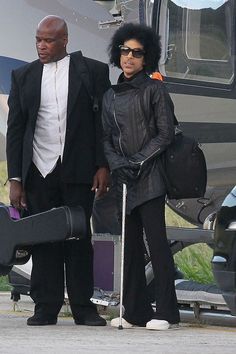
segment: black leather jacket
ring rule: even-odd
[[[129,213],[135,207],[149,200],[162,195],[166,192],[164,184],[158,166],[158,157],[166,148],[171,143],[174,136],[174,120],[173,105],[170,97],[161,81],[152,79],[142,71],[134,76],[132,80],[119,83],[115,85],[105,93],[103,101],[103,112],[104,146],[105,154],[112,172],[115,177],[117,172],[126,169],[134,171],[134,178],[129,178],[129,174],[127,174],[127,212]]]

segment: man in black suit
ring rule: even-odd
[[[87,222],[88,234],[85,239],[54,243],[35,246],[32,251],[33,267],[31,277],[31,296],[35,303],[35,314],[27,320],[27,325],[43,325],[56,324],[58,315],[64,300],[64,266],[66,277],[66,284],[72,313],[76,324],[99,326],[105,325],[106,321],[98,315],[97,310],[90,300],[93,293],[93,251],[91,241],[90,220],[95,190],[99,196],[106,192],[109,180],[109,173],[103,151],[101,138],[102,132],[100,110],[103,93],[110,87],[108,65],[83,57],[81,51],[67,55],[66,47],[68,40],[67,25],[62,18],[50,15],[44,18],[38,25],[36,35],[36,46],[39,59],[12,72],[12,84],[8,102],[9,108],[7,139],[7,152],[8,176],[10,183],[10,203],[17,208],[27,208],[31,215],[64,205],[73,206],[81,205],[85,211]]]

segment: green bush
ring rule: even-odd
[[[177,253],[174,257],[175,262],[178,267],[183,274],[186,279],[194,280],[194,281],[206,284],[210,283],[214,283],[214,278],[211,267],[211,260],[213,252],[211,248],[205,244],[196,244],[188,247]],[[168,226],[187,227],[195,227],[181,218],[169,208],[167,206],[166,211],[166,222]]]
[[[7,276],[0,276],[0,291],[9,291],[11,290],[11,286],[9,285],[8,278]]]
[[[180,270],[184,274],[184,278],[205,284],[214,283],[214,278],[211,267],[211,260],[213,251],[210,247],[205,244],[196,244],[190,246],[179,252],[174,256],[175,262]]]

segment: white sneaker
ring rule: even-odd
[[[122,319],[122,326],[124,329],[128,329],[134,327],[134,325],[128,322],[123,318]],[[112,327],[116,327],[118,328],[120,324],[120,318],[118,317],[113,319],[112,319],[110,323]]]
[[[153,319],[146,323],[146,328],[152,330],[166,330],[170,328],[177,328],[178,326],[178,324],[170,324],[168,321],[164,320]]]

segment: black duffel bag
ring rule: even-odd
[[[159,165],[167,190],[167,198],[172,199],[199,198],[204,196],[207,182],[207,171],[205,158],[203,152],[200,147],[198,142],[193,137],[185,136],[180,129],[176,128],[176,132],[174,140],[170,146],[161,154]]]
[[[185,136],[181,129],[179,129],[179,123],[175,115],[173,103],[170,96],[167,96],[171,110],[173,114],[175,129],[175,136],[173,141],[162,154],[158,158],[159,166],[167,191],[167,197],[170,199],[181,199],[200,198],[204,196],[206,190],[207,178],[207,172],[206,163],[203,151],[201,149],[198,142],[193,137]],[[141,104],[145,117],[146,113],[143,98],[141,95]],[[149,119],[145,120],[144,121],[148,132],[150,132],[148,123]]]

